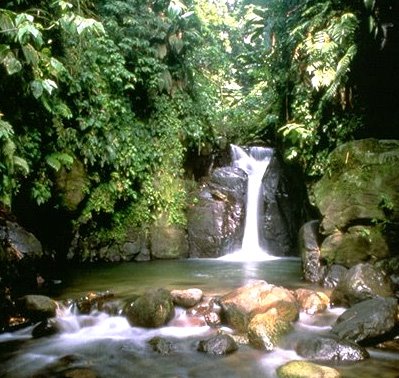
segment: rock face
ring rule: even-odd
[[[223,167],[215,170],[210,177],[208,182],[204,184],[197,194],[197,203],[190,207],[188,213],[188,238],[191,257],[211,257],[213,258],[221,256],[227,251],[235,247],[234,243],[238,242],[242,239],[243,231],[243,223],[245,214],[245,201],[247,177],[245,173],[240,169],[231,167]]]
[[[159,327],[165,325],[172,317],[174,313],[174,308],[171,295],[166,289],[151,289],[147,291],[128,306],[126,313],[127,319],[132,326],[137,326],[151,328]]]
[[[303,223],[304,215],[307,205],[307,194],[302,180],[299,179],[298,172],[291,172],[283,163],[282,159],[275,152],[267,168],[262,182],[263,204],[263,212],[261,223],[260,244],[267,248],[273,255],[280,256],[297,255],[297,243],[298,231]]]
[[[331,332],[340,338],[357,342],[367,342],[367,340],[386,334],[393,329],[397,321],[398,313],[398,302],[396,298],[383,298],[379,297],[361,302],[353,306],[342,314],[337,320],[336,324],[332,328]]]
[[[349,269],[340,281],[338,285],[334,290],[332,294],[331,300],[334,304],[347,306],[352,305],[361,301],[379,296],[384,297],[389,297],[394,295],[391,282],[388,276],[383,272],[372,265],[367,263],[368,264],[359,264]]]
[[[391,232],[391,226],[399,223],[399,177],[398,173],[399,153],[399,140],[385,140],[367,139],[350,142],[336,148],[330,155],[329,174],[324,176],[314,187],[314,201],[322,216],[320,231],[325,238],[320,249],[322,259],[326,260],[329,264],[336,263],[350,267],[360,262],[379,260],[387,256],[398,244],[398,232]]]

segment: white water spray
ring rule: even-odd
[[[260,193],[262,185],[262,180],[271,159],[273,152],[272,148],[256,147],[250,147],[247,153],[243,148],[235,145],[231,145],[232,151],[233,165],[241,169],[247,173],[248,181],[246,207],[246,214],[244,232],[241,249],[225,256],[221,258],[225,260],[248,261],[259,261],[273,259],[275,258],[261,248],[259,240],[259,226],[260,204]]]

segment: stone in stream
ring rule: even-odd
[[[344,362],[362,361],[368,358],[369,356],[368,352],[362,347],[352,342],[338,339],[336,336],[330,335],[327,336],[317,335],[316,335],[299,340],[295,348],[296,353],[300,356],[307,359],[319,361]]]
[[[329,299],[327,295],[322,292],[317,292],[313,290],[305,289],[297,289],[294,293],[300,307],[305,313],[312,315],[316,313],[324,312],[329,305]]]
[[[278,378],[338,378],[342,376],[340,374],[337,370],[330,367],[319,365],[311,362],[305,361],[291,361],[277,368],[277,374]]]
[[[219,334],[206,340],[202,340],[199,342],[197,350],[203,352],[214,355],[225,355],[237,351],[238,347],[235,341],[231,336],[224,334]]]
[[[180,306],[185,308],[189,308],[194,306],[198,304],[201,300],[203,296],[203,293],[201,289],[193,288],[189,289],[183,290],[172,290],[171,293],[172,299],[174,303],[176,306]]]
[[[126,315],[130,325],[135,326],[151,328],[161,327],[171,320],[174,314],[174,305],[169,291],[161,288],[156,289],[150,289],[127,306]]]
[[[246,332],[249,324],[253,316],[260,313],[264,313],[272,308],[276,308],[279,315],[288,321],[293,321],[297,319],[299,315],[299,308],[293,294],[287,289],[269,284],[262,280],[256,280],[229,293],[220,298],[220,303],[222,310],[222,318],[231,327],[240,332]]]
[[[40,295],[26,295],[19,298],[16,302],[17,308],[23,316],[28,317],[31,321],[35,322],[44,320],[48,318],[55,317],[56,313],[57,305],[55,301],[48,297]]]
[[[342,314],[337,320],[331,331],[335,335],[342,339],[350,340],[356,342],[367,342],[377,337],[385,335],[393,329],[398,321],[398,302],[396,298],[385,298],[379,297],[356,304]]]

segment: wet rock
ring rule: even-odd
[[[302,260],[302,267],[305,280],[310,282],[317,283],[321,280],[323,272],[323,268],[321,264],[320,257],[319,241],[320,237],[319,232],[320,221],[314,220],[304,224],[299,231],[298,240],[299,238],[299,249]]]
[[[208,326],[215,328],[221,326],[221,308],[219,304],[217,299],[213,298],[207,298],[189,311],[190,315],[198,317],[199,316],[203,318]]]
[[[96,293],[92,292],[88,293],[86,296],[79,299],[75,302],[75,306],[77,310],[78,310],[80,314],[89,314],[95,310],[103,311],[107,308],[110,309],[107,303],[114,297],[113,293],[109,291],[101,292]]]
[[[278,312],[274,307],[265,313],[255,315],[251,320],[248,326],[248,337],[250,344],[256,348],[268,351],[272,351],[277,346],[281,339],[292,327],[290,322],[279,316]]]
[[[270,308],[277,308],[281,316],[285,316],[290,321],[298,317],[299,312],[295,297],[290,291],[284,288],[271,285],[266,282],[261,280],[257,280],[233,291],[221,297],[220,302],[222,310],[222,317],[227,324],[238,331],[245,332],[251,319],[255,314],[267,312]]]
[[[389,297],[394,295],[392,288],[392,284],[389,278],[381,271],[377,269],[371,264],[366,263],[364,264],[359,264],[349,269],[338,285],[334,290],[331,297],[331,302],[337,305],[343,305],[345,306],[354,304],[364,300],[379,296],[385,297]]]
[[[343,278],[347,272],[348,270],[347,268],[341,265],[333,264],[328,268],[324,277],[322,281],[322,286],[326,288],[333,288],[337,287],[340,282]]]
[[[329,299],[327,295],[322,292],[317,292],[313,290],[305,289],[297,289],[295,292],[295,296],[298,302],[301,309],[306,313],[312,315],[316,313],[324,312],[328,308],[329,304]]]
[[[173,317],[174,309],[172,298],[169,291],[161,288],[156,289],[148,289],[143,295],[139,297],[127,307],[126,315],[130,325],[135,326],[151,328],[163,326]]]
[[[357,342],[367,342],[375,338],[386,334],[394,328],[398,318],[398,302],[396,298],[384,298],[380,297],[378,298],[370,299],[354,305],[346,311],[337,319],[336,324],[332,327],[331,332],[340,338]]]
[[[203,352],[214,355],[224,355],[229,354],[237,350],[238,348],[237,344],[231,336],[224,334],[219,334],[206,340],[202,340],[199,342],[197,350]]]
[[[88,368],[74,368],[64,372],[59,376],[62,378],[99,378],[99,375],[94,371]]]
[[[60,331],[59,325],[55,319],[46,319],[33,328],[32,333],[32,337],[35,338],[39,338],[53,335],[59,333]]]
[[[260,236],[260,244],[272,251],[274,255],[281,256],[298,255],[298,232],[301,226],[304,222],[304,214],[306,213],[307,195],[303,180],[301,180],[301,173],[293,167],[288,167],[276,151],[273,151],[270,162],[267,168],[262,181],[262,203],[263,211],[259,221],[261,225]]]
[[[176,306],[180,306],[185,308],[189,308],[194,306],[200,302],[203,296],[203,293],[201,289],[193,288],[185,290],[172,290],[171,293],[172,299],[174,303]]]
[[[277,368],[277,374],[278,378],[337,378],[341,377],[340,373],[337,370],[330,367],[319,365],[311,362],[305,361],[291,361]]]
[[[162,355],[167,355],[171,353],[174,350],[173,345],[171,342],[163,338],[159,337],[154,337],[148,341],[149,345],[152,347],[153,351],[157,352]]]
[[[247,175],[241,169],[230,167],[223,167],[215,170],[209,179],[200,189],[194,198],[192,206],[190,206],[187,216],[188,220],[188,239],[190,247],[190,257],[220,257],[242,239],[243,231],[243,224],[245,209],[245,202]]]
[[[18,309],[22,315],[29,318],[34,322],[44,320],[48,318],[55,317],[56,313],[57,305],[55,301],[48,297],[39,295],[27,295],[17,299],[16,304]]]
[[[361,361],[367,359],[369,356],[368,352],[362,347],[352,342],[345,340],[340,340],[333,336],[325,336],[315,335],[309,338],[304,338],[298,341],[295,350],[297,354],[304,358],[312,360],[338,362]]]

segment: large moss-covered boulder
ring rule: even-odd
[[[132,326],[151,328],[159,327],[165,325],[170,320],[171,320],[174,314],[174,307],[172,297],[169,291],[161,288],[156,289],[150,289],[127,306],[126,315],[129,322]]]
[[[321,246],[321,258],[329,263],[337,263],[350,267],[362,261],[376,261],[389,255],[397,244],[399,237],[397,232],[392,232],[392,226],[399,221],[399,176],[398,172],[399,156],[399,140],[387,140],[365,139],[350,142],[340,146],[330,154],[328,172],[314,187],[313,199],[322,216],[320,232],[324,235],[325,239]]]

